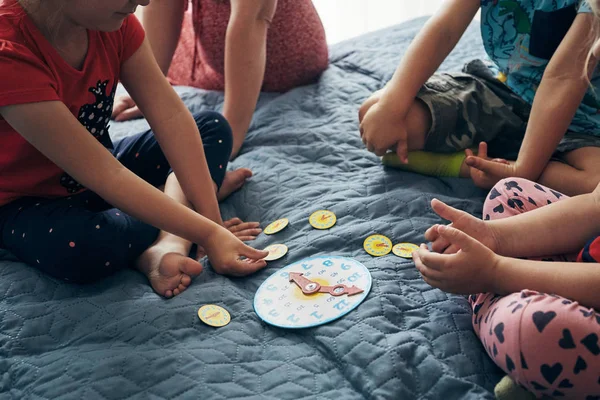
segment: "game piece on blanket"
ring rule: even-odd
[[[289,221],[287,218],[283,218],[275,221],[270,224],[265,228],[264,233],[268,235],[271,235],[279,232],[288,226]]]
[[[367,253],[371,255],[376,257],[383,256],[389,254],[392,249],[392,243],[390,239],[383,235],[375,234],[367,237],[363,243],[363,247]]]
[[[221,327],[227,325],[231,320],[229,312],[223,308],[217,305],[209,304],[201,307],[198,311],[198,315],[201,321],[210,326],[217,327]]]
[[[310,225],[317,229],[323,230],[328,229],[335,225],[337,220],[336,215],[332,212],[328,210],[319,210],[310,215],[309,221]]]
[[[397,154],[392,152],[385,154],[382,158],[383,165],[408,171],[419,173],[424,175],[440,177],[459,177],[462,164],[466,157],[465,152],[460,152],[449,154],[434,153],[421,151],[413,151],[408,153],[408,164],[401,163]]]
[[[298,329],[312,327],[328,323],[345,315],[357,307],[368,295],[372,285],[372,280],[369,270],[361,263],[353,259],[337,256],[317,256],[295,262],[277,271],[265,280],[257,290],[254,300],[254,308],[258,316],[268,324],[282,328]]]
[[[286,245],[282,244],[273,244],[268,246],[267,246],[264,250],[269,252],[268,256],[264,258],[264,260],[269,261],[273,261],[277,260],[281,258],[288,252],[288,248]]]
[[[419,250],[419,246],[416,245],[411,243],[400,243],[393,246],[392,250],[393,254],[394,254],[399,257],[406,258],[412,258],[412,253]]]

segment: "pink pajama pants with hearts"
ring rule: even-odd
[[[541,398],[600,399],[600,313],[580,305],[576,302],[559,296],[527,290],[505,296],[486,293],[469,296],[473,311],[473,328],[493,361],[517,382]],[[491,191],[484,204],[483,219],[490,220],[505,218],[529,211],[566,198],[567,196],[530,181],[518,178],[510,178],[500,181]],[[548,261],[575,261],[575,256],[556,256],[541,259]],[[555,234],[560,235],[560,226]]]

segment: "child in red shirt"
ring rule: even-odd
[[[232,146],[231,129],[221,114],[207,112],[192,116],[173,90],[158,67],[139,23],[133,14],[138,5],[147,5],[149,0],[63,0],[64,5],[57,8],[59,2],[0,0],[0,101],[0,245],[24,261],[56,277],[77,282],[94,281],[132,264],[146,274],[155,292],[167,297],[182,293],[203,267],[188,256],[192,242],[202,245],[215,271],[235,275],[245,275],[265,266],[266,253],[246,246],[238,238],[249,239],[260,232],[256,223],[243,223],[238,219],[222,223],[216,195],[222,198],[241,186],[251,173],[247,169],[225,173]],[[108,131],[115,91],[119,79],[143,111],[153,129],[112,144]],[[164,185],[164,193],[155,188]]]

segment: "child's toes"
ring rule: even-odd
[[[189,286],[191,282],[191,278],[189,275],[183,274],[181,280],[180,286],[184,285],[182,286],[186,287]]]
[[[174,297],[173,296],[173,291],[171,290],[166,290],[165,293],[165,297],[168,298]]]

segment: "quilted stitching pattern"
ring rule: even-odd
[[[260,248],[275,242],[286,243],[291,250],[284,259],[269,264],[268,268],[247,279],[230,279],[214,274],[209,266],[185,293],[167,302],[154,294],[142,275],[128,270],[93,286],[76,286],[56,281],[6,256],[0,264],[0,398],[173,399],[200,398],[204,399],[257,398],[286,399],[312,398],[327,399],[440,399],[493,398],[490,391],[500,376],[470,328],[470,310],[464,297],[448,295],[425,284],[410,261],[390,256],[374,259],[362,251],[362,240],[371,233],[383,233],[397,241],[422,242],[425,228],[439,221],[428,204],[434,196],[475,214],[480,213],[483,193],[464,182],[428,178],[382,168],[377,158],[365,151],[357,133],[357,106],[391,77],[399,58],[424,21],[419,20],[332,47],[331,64],[319,83],[283,94],[263,96],[246,145],[234,166],[250,166],[256,174],[246,187],[222,205],[224,216],[269,222],[281,217],[290,218],[290,226],[274,237],[260,236],[253,245]],[[370,269],[375,283],[367,300],[348,316],[328,325],[302,331],[286,331],[264,325],[252,310],[253,293],[267,276],[291,261],[318,254],[335,254],[356,258]],[[203,325],[196,316],[197,307],[207,302],[226,306],[233,318],[231,324],[218,330]],[[456,70],[466,60],[482,54],[475,26],[443,67]],[[222,98],[218,93],[178,89],[193,111],[220,107]],[[323,207],[335,211],[339,223],[328,231],[313,230],[306,221],[310,213]],[[114,126],[112,134],[118,136],[144,129],[144,121]]]

